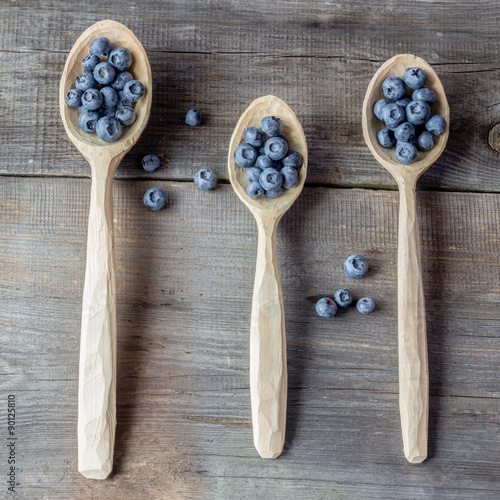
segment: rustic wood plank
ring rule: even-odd
[[[497,434],[500,396],[498,389],[500,273],[499,244],[500,195],[428,192],[418,194],[430,356],[430,458],[420,466],[409,466],[403,457],[397,401],[396,266],[397,193],[354,189],[306,188],[278,227],[278,246],[287,328],[289,384],[288,425],[284,455],[272,462],[259,459],[252,445],[248,375],[248,338],[256,243],[256,224],[227,184],[204,194],[188,182],[118,181],[114,184],[115,201],[118,302],[118,417],[115,474],[106,482],[87,481],[76,472],[76,439],[78,344],[85,256],[85,238],[90,184],[87,179],[47,179],[8,177],[0,182],[1,400],[13,392],[18,402],[19,493],[28,498],[274,498],[497,499],[500,493],[500,481]],[[366,318],[351,308],[329,322],[315,316],[314,301],[342,286],[350,288],[356,296],[373,296],[378,310]],[[368,277],[358,283],[346,278],[340,266],[346,256],[355,251],[367,256],[372,267]],[[155,183],[169,193],[169,206],[158,214],[142,207],[142,193]],[[3,446],[0,463],[7,463]]]
[[[57,106],[57,82],[69,49],[83,30],[104,15],[127,23],[139,36],[150,56],[155,85],[154,107],[148,129],[116,173],[121,178],[147,178],[138,162],[144,153],[155,152],[163,155],[169,167],[154,174],[154,179],[191,179],[199,168],[212,167],[222,179],[226,179],[225,159],[231,131],[242,111],[257,96],[274,93],[288,102],[295,110],[304,127],[312,157],[308,183],[343,186],[394,186],[394,182],[372,157],[363,140],[361,130],[361,103],[370,79],[381,63],[398,52],[412,52],[425,58],[435,68],[445,87],[451,108],[451,132],[448,146],[436,165],[424,173],[420,187],[500,192],[499,155],[488,143],[489,130],[499,121],[500,68],[495,62],[500,51],[500,39],[495,35],[500,17],[500,4],[488,0],[474,5],[464,1],[440,3],[416,2],[409,17],[406,5],[393,3],[386,9],[367,9],[363,2],[327,4],[305,2],[286,9],[287,2],[257,3],[255,9],[238,2],[214,1],[202,6],[191,2],[147,0],[148,9],[130,9],[129,2],[115,1],[104,14],[98,1],[86,2],[77,20],[72,7],[55,2],[35,2],[0,6],[1,31],[0,40],[0,86],[9,98],[2,103],[0,129],[3,139],[0,158],[0,174],[88,176],[90,169],[65,137]],[[185,111],[194,105],[202,110],[207,122],[195,130],[183,123]],[[21,29],[29,19],[30,29]]]

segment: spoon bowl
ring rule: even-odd
[[[301,192],[306,178],[307,170],[307,144],[301,125],[294,113],[285,102],[274,96],[265,96],[254,101],[243,114],[237,124],[231,139],[228,158],[228,168],[230,181],[236,194],[254,215],[258,229],[258,245],[250,331],[250,386],[254,445],[262,458],[275,458],[280,455],[283,449],[285,433],[287,389],[286,340],[282,292],[276,256],[276,229],[279,221]],[[290,190],[285,190],[279,198],[261,198],[254,200],[247,195],[246,188],[249,184],[245,176],[245,169],[238,166],[234,159],[234,151],[243,141],[243,131],[250,126],[260,127],[260,120],[266,116],[276,116],[281,119],[283,127],[283,135],[287,138],[290,148],[300,153],[303,158],[303,165],[298,169],[299,179],[298,185]]]
[[[404,452],[408,461],[412,463],[421,463],[427,456],[429,383],[425,309],[420,252],[420,241],[416,205],[416,183],[421,174],[437,160],[444,149],[449,135],[449,109],[443,86],[433,69],[421,58],[407,54],[396,56],[384,63],[371,80],[367,90],[363,105],[362,125],[365,141],[378,162],[391,173],[398,185],[400,197],[398,243],[398,339],[399,361],[399,401]],[[387,149],[380,146],[377,139],[377,134],[384,126],[375,116],[373,110],[375,102],[383,97],[381,90],[382,84],[385,79],[392,76],[402,78],[406,68],[419,67],[427,74],[426,86],[432,89],[436,95],[436,101],[432,106],[433,114],[439,114],[445,118],[447,125],[445,132],[435,139],[435,147],[429,151],[418,152],[417,161],[408,165],[400,164],[395,157],[394,149]]]
[[[83,476],[94,479],[105,479],[112,470],[116,421],[116,297],[113,228],[113,206],[112,187],[114,172],[126,152],[137,142],[149,119],[152,97],[152,81],[150,65],[144,49],[133,33],[123,25],[114,21],[106,20],[94,24],[82,34],[69,53],[60,82],[59,97],[61,117],[66,131],[70,139],[90,164],[92,177],[87,244],[87,256],[82,309],[80,352],[78,409],[78,469]],[[114,47],[125,47],[132,53],[133,61],[130,70],[134,78],[142,82],[146,89],[146,96],[135,105],[137,119],[130,127],[124,127],[122,135],[115,143],[103,142],[96,134],[83,133],[78,124],[78,109],[67,106],[65,99],[66,92],[74,86],[76,76],[83,72],[82,60],[90,51],[90,42],[97,37],[107,37]]]

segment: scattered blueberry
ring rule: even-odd
[[[100,91],[103,97],[103,107],[106,108],[111,108],[116,107],[116,106],[118,102],[118,95],[116,91],[111,87],[107,86],[102,88],[101,89]]]
[[[353,297],[351,292],[348,290],[344,289],[340,289],[336,291],[334,295],[334,299],[338,306],[345,308],[349,306],[353,301]]]
[[[409,97],[405,97],[401,99],[396,101],[396,104],[400,105],[403,109],[406,109],[407,105],[411,102],[411,99]]]
[[[95,80],[91,72],[87,71],[77,76],[75,84],[76,88],[80,90],[85,91],[91,88],[95,88],[97,85]]]
[[[292,150],[289,149],[288,152],[285,157],[281,160],[284,167],[291,167],[298,168],[302,165],[303,161],[303,158],[301,154],[296,151]]]
[[[260,155],[258,156],[256,161],[256,165],[262,169],[269,168],[276,168],[278,163],[274,161],[264,154],[265,155]]]
[[[109,54],[108,61],[116,70],[120,71],[124,71],[128,69],[132,64],[132,56],[129,50],[123,47],[119,47],[112,50]]]
[[[425,125],[426,129],[434,135],[437,136],[441,135],[446,129],[447,124],[445,119],[439,115],[434,115],[427,121]]]
[[[237,164],[241,167],[246,168],[254,166],[258,155],[257,150],[252,146],[248,144],[244,143],[237,147],[234,153],[234,158]]]
[[[71,107],[79,107],[81,104],[82,90],[78,89],[70,89],[66,94],[66,103]]]
[[[124,89],[125,84],[134,79],[130,72],[124,71],[124,72],[118,73],[116,76],[115,80],[111,84],[112,88],[116,90],[116,91],[120,91]]]
[[[383,98],[377,101],[374,106],[374,113],[377,118],[381,120],[382,120],[382,109],[388,104],[392,102],[388,99]]]
[[[86,109],[91,111],[101,109],[103,102],[103,96],[99,90],[92,88],[90,88],[83,93],[82,98],[82,104]]]
[[[202,115],[200,111],[196,109],[191,109],[186,113],[185,123],[191,126],[198,126],[201,124],[202,120]]]
[[[287,189],[291,189],[298,185],[298,173],[296,168],[289,166],[285,166],[279,171],[283,177],[283,181],[282,184],[283,188]]]
[[[359,312],[363,314],[367,314],[372,312],[375,308],[375,302],[370,298],[365,297],[367,298],[362,298],[358,301],[356,306]]]
[[[416,146],[412,143],[408,142],[399,142],[396,147],[395,155],[398,161],[403,164],[411,164],[416,160],[417,156],[417,150]]]
[[[271,190],[266,190],[265,192],[265,196],[268,198],[277,198],[282,195],[283,190],[282,186],[279,186],[278,188]]]
[[[382,92],[385,98],[396,101],[404,97],[406,90],[404,82],[400,78],[393,76],[393,77],[386,78],[382,84]]]
[[[145,171],[149,173],[151,173],[157,170],[160,166],[160,160],[158,156],[154,154],[146,154],[142,159],[142,166]]]
[[[106,85],[110,84],[114,80],[115,76],[115,70],[112,65],[107,62],[101,62],[94,67],[93,74],[94,78],[99,84]]]
[[[146,91],[144,85],[140,82],[136,80],[132,80],[126,83],[123,90],[124,96],[132,102],[136,102],[140,100],[144,97]]]
[[[97,111],[84,110],[79,116],[78,121],[79,126],[84,132],[89,133],[94,133],[96,130],[97,123],[101,116]]]
[[[405,121],[405,111],[402,107],[395,103],[390,103],[383,107],[382,114],[382,120],[388,129],[395,130],[399,125]]]
[[[244,138],[245,142],[252,145],[257,148],[262,147],[265,143],[267,138],[265,133],[261,130],[260,130],[255,127],[247,127],[244,132]]]
[[[412,68],[408,68],[405,72],[403,78],[405,83],[409,88],[414,89],[418,89],[423,88],[427,80],[427,77],[424,71],[417,67]]]
[[[431,111],[428,103],[424,101],[412,101],[406,108],[406,113],[407,121],[415,125],[421,125],[427,122],[431,116]]]
[[[404,122],[395,129],[394,134],[396,141],[401,142],[413,142],[415,139],[415,129],[414,125],[408,122]]]
[[[194,181],[195,185],[201,190],[205,191],[214,189],[217,184],[217,176],[212,170],[208,169],[201,169],[195,174]]]
[[[265,143],[265,148],[266,156],[273,160],[280,160],[285,157],[288,151],[288,144],[286,140],[280,137],[272,137]]]
[[[247,194],[253,199],[257,199],[263,196],[264,192],[264,190],[260,184],[259,182],[255,181],[251,182],[247,188]]]
[[[367,273],[369,268],[368,263],[365,258],[359,255],[350,255],[346,260],[343,265],[345,274],[349,277],[353,279],[359,279],[364,278]]]
[[[337,305],[333,299],[325,297],[317,301],[316,306],[316,311],[319,316],[325,318],[333,318],[338,310]]]
[[[104,37],[100,37],[93,40],[90,46],[90,51],[96,56],[106,56],[111,50],[111,45],[108,39]]]
[[[273,168],[265,168],[259,177],[259,181],[262,187],[267,191],[274,190],[278,188],[282,185],[283,181],[283,176],[280,172]]]
[[[420,88],[416,90],[415,90],[412,95],[412,100],[415,101],[424,101],[428,103],[429,103],[429,105],[433,104],[436,100],[436,96],[435,94],[431,89],[427,88]]]
[[[116,110],[115,117],[122,125],[126,126],[130,126],[135,122],[136,118],[136,114],[133,108],[131,107],[122,106]]]
[[[246,169],[245,174],[246,177],[249,182],[259,182],[259,179],[263,169],[259,167],[250,167]]]
[[[418,147],[422,150],[426,151],[432,149],[434,145],[434,138],[432,133],[427,130],[423,132],[418,136],[417,141]]]
[[[267,116],[261,119],[260,126],[261,130],[270,137],[274,137],[280,135],[282,131],[282,124],[280,118],[273,116]]]
[[[100,62],[100,58],[97,55],[90,53],[83,59],[82,64],[83,68],[87,71],[92,72],[97,64]]]
[[[145,194],[143,198],[143,202],[145,206],[149,209],[153,211],[157,211],[162,209],[166,206],[167,202],[167,197],[165,193],[161,189],[157,188],[150,188]]]
[[[380,145],[385,148],[389,148],[395,145],[396,141],[394,134],[394,131],[386,128],[381,130],[380,130],[378,134],[378,140]]]
[[[120,123],[116,118],[110,117],[101,117],[97,123],[96,130],[98,137],[106,142],[114,142],[119,139],[122,133],[122,127]]]

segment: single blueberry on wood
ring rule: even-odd
[[[208,169],[201,169],[195,174],[194,181],[195,185],[201,190],[207,191],[215,188],[217,184],[217,176],[212,170]]]
[[[353,301],[353,297],[351,292],[349,290],[343,289],[338,289],[334,294],[334,299],[338,306],[345,308],[349,306]]]
[[[112,108],[117,106],[118,100],[118,95],[116,91],[111,87],[107,86],[102,88],[101,89],[100,91],[103,97],[103,107],[106,108]]]
[[[100,38],[95,39],[91,42],[90,49],[93,54],[97,56],[106,56],[111,50],[111,46],[110,42],[107,38],[103,37],[98,37]]]
[[[143,168],[146,172],[151,173],[157,170],[160,166],[160,160],[158,156],[154,154],[148,154],[143,157],[141,162]]]
[[[143,84],[136,80],[131,80],[125,84],[123,91],[125,97],[132,102],[136,102],[140,100],[145,96],[146,90]]]
[[[348,257],[345,261],[343,265],[344,271],[347,276],[353,279],[361,279],[365,277],[368,271],[369,267],[367,260],[363,257],[359,255],[355,254]]]
[[[298,168],[302,165],[303,161],[303,157],[302,156],[299,152],[292,150],[289,149],[286,155],[281,161],[284,167],[291,167]]]
[[[166,206],[167,202],[167,197],[165,193],[161,189],[157,188],[150,188],[145,194],[143,198],[143,202],[145,206],[149,209],[153,211],[158,211],[162,209]]]
[[[335,301],[327,297],[325,297],[318,300],[315,307],[317,312],[318,316],[325,318],[333,318],[337,312],[338,309]]]
[[[397,142],[411,142],[415,141],[415,127],[412,123],[408,122],[404,122],[397,127],[394,132],[394,136]]]
[[[277,166],[277,162],[273,160],[271,160],[268,156],[264,155],[260,155],[258,156],[256,161],[256,165],[262,169],[269,168],[276,168]]]
[[[367,314],[373,312],[375,308],[375,303],[371,298],[365,297],[366,298],[362,298],[358,301],[356,306],[358,311],[363,314]]]
[[[97,84],[91,72],[86,71],[76,77],[75,85],[77,89],[84,91],[85,91],[92,88],[96,88]]]
[[[234,158],[236,163],[242,168],[246,168],[254,166],[258,155],[256,148],[251,145],[244,143],[237,147],[234,153]]]
[[[96,65],[100,63],[100,58],[94,54],[90,53],[83,59],[82,64],[83,68],[87,71],[92,72],[94,69]]]
[[[188,111],[185,118],[185,123],[191,126],[199,126],[202,122],[202,116],[201,112],[197,109],[192,108]]]

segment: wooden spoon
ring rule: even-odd
[[[60,84],[59,100],[61,115],[68,136],[90,164],[92,177],[87,246],[87,258],[82,312],[78,412],[78,469],[86,478],[105,479],[112,470],[116,415],[116,321],[112,183],[115,170],[126,153],[137,141],[149,119],[152,97],[152,79],[149,61],[142,45],[130,30],[118,22],[106,20],[97,23],[86,30],[75,43],[66,61]],[[146,96],[135,105],[137,117],[135,123],[129,127],[124,127],[122,137],[114,143],[106,143],[93,134],[84,133],[78,126],[78,110],[67,105],[65,101],[66,92],[75,85],[75,77],[83,71],[82,60],[90,51],[91,40],[102,36],[108,38],[113,47],[126,47],[133,55],[133,64],[129,70],[135,78],[143,83],[146,89]]]
[[[250,337],[250,384],[254,445],[262,458],[275,458],[281,454],[284,444],[286,417],[287,383],[286,340],[282,292],[276,256],[276,229],[279,221],[301,192],[306,178],[307,168],[307,144],[301,125],[294,113],[286,103],[277,97],[270,95],[255,100],[242,115],[237,124],[231,139],[228,158],[229,178],[234,190],[243,203],[247,206],[254,216],[258,226],[258,243],[256,268],[252,307]],[[280,197],[273,199],[263,197],[256,200],[251,199],[245,191],[249,183],[245,177],[245,169],[238,166],[234,160],[234,151],[243,141],[243,131],[250,126],[260,127],[260,120],[266,116],[276,116],[281,119],[283,126],[283,135],[287,138],[290,149],[297,151],[303,155],[303,165],[298,169],[299,177],[299,184],[291,190],[284,190]]]
[[[399,399],[404,451],[407,460],[412,463],[421,463],[427,456],[428,408],[429,385],[425,310],[420,253],[420,242],[416,209],[416,198],[415,191],[417,179],[439,158],[446,144],[449,133],[449,108],[443,87],[438,77],[430,65],[420,58],[409,54],[395,56],[382,65],[369,84],[363,104],[362,124],[365,141],[378,162],[390,172],[398,184],[400,196],[398,253],[398,326],[399,360]],[[377,139],[377,134],[384,126],[374,115],[373,108],[376,101],[382,98],[381,86],[383,81],[390,76],[397,76],[402,78],[406,68],[419,67],[427,74],[426,86],[435,92],[437,99],[432,106],[433,113],[444,117],[448,125],[446,131],[435,139],[435,147],[428,152],[419,152],[415,163],[408,165],[401,165],[395,158],[395,148],[387,149],[380,146]]]

